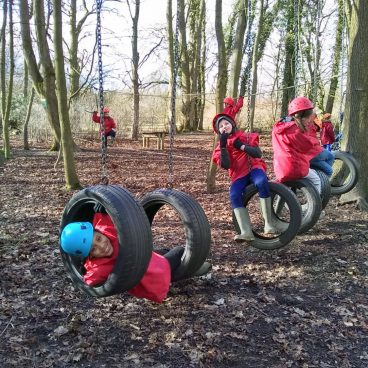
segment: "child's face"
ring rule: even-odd
[[[230,122],[224,119],[219,122],[219,130],[220,134],[224,133],[230,134],[232,131],[233,126],[232,125]]]
[[[94,233],[91,251],[90,252],[90,257],[95,258],[100,258],[109,257],[111,256],[113,252],[113,248],[111,243],[108,237],[97,231],[94,232]]]

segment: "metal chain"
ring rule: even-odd
[[[172,189],[174,180],[173,165],[173,152],[174,136],[176,129],[176,95],[177,79],[179,62],[180,58],[179,49],[179,7],[177,7],[176,21],[174,43],[174,51],[173,66],[171,96],[171,118],[169,130],[170,136],[170,144],[168,154],[168,175],[167,188]]]
[[[316,105],[318,86],[318,56],[320,44],[319,35],[320,25],[321,9],[322,11],[320,0],[315,0],[317,1],[316,16],[316,20],[315,25],[316,23],[315,33],[316,31],[315,38],[315,43],[316,47],[315,51],[314,70],[313,81],[312,98],[314,102]]]
[[[107,185],[109,181],[108,177],[107,168],[107,149],[106,140],[107,138],[105,134],[104,113],[103,114],[104,104],[103,76],[102,53],[101,30],[101,14],[102,0],[96,0],[97,7],[96,10],[97,19],[96,34],[97,40],[98,62],[99,88],[99,102],[100,126],[100,130],[102,134],[101,145],[101,184]]]
[[[298,96],[299,92],[299,87],[298,83],[299,83],[298,77],[299,71],[299,45],[298,41],[299,33],[299,0],[294,0],[294,56],[295,60],[294,65],[294,97]]]

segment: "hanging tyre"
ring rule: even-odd
[[[192,277],[201,266],[209,254],[211,243],[211,235],[209,222],[202,208],[196,200],[183,192],[171,189],[160,189],[149,193],[142,197],[141,202],[152,228],[154,239],[156,232],[162,230],[157,235],[158,239],[164,237],[164,233],[168,231],[173,232],[178,227],[182,228],[178,230],[183,233],[182,238],[178,241],[182,243],[177,245],[183,245],[185,248],[182,258],[181,264],[173,276],[173,282],[187,278]],[[164,223],[160,223],[160,217],[163,217],[168,210],[173,213]],[[178,219],[178,223],[175,224],[175,227],[169,223],[175,215]],[[157,217],[157,226],[154,220]]]
[[[300,179],[298,180],[282,183],[289,187],[296,195],[301,206],[302,210],[302,219],[300,228],[298,234],[304,233],[313,227],[318,220],[320,216],[322,209],[322,203],[321,198],[317,190],[308,180],[304,179]]]
[[[259,201],[260,201],[257,188],[252,184],[247,186],[245,195],[244,196],[244,206],[248,209],[251,219],[252,229],[256,239],[249,244],[256,248],[266,250],[278,249],[290,243],[298,233],[301,223],[302,218],[301,213],[301,208],[295,195],[289,188],[282,184],[274,182],[269,182],[269,186],[273,203],[273,208],[275,208],[276,204],[279,199],[283,201],[283,208],[277,215],[279,220],[289,223],[288,228],[283,232],[279,234],[269,235],[264,235],[263,230],[264,225],[262,215],[259,208]],[[233,223],[236,231],[239,235],[240,229],[233,211]],[[273,216],[277,216],[275,212]]]
[[[150,226],[146,215],[140,203],[125,189],[116,185],[99,185],[86,188],[75,194],[66,205],[62,216],[60,234],[65,226],[72,222],[85,221],[92,222],[94,214],[93,208],[96,203],[100,203],[104,207],[111,218],[117,231],[120,246],[119,251],[113,270],[103,285],[93,287],[86,284],[83,280],[83,260],[65,253],[60,246],[63,263],[73,282],[77,287],[90,295],[98,297],[104,297],[127,291],[139,283],[146,270],[152,254],[152,238]]]
[[[329,179],[329,178],[323,171],[319,170],[315,170],[317,173],[321,181],[321,195],[322,209],[324,209],[328,203],[331,195],[331,185]]]
[[[341,151],[332,151],[335,157],[335,159],[333,167],[334,171],[330,179],[331,187],[331,195],[339,195],[344,194],[348,192],[354,188],[357,183],[359,178],[358,171],[358,164],[356,160],[350,153]]]

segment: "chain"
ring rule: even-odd
[[[106,140],[107,138],[105,134],[104,113],[103,114],[104,104],[103,76],[102,55],[101,29],[101,14],[102,0],[96,0],[97,6],[96,12],[97,18],[97,22],[96,33],[97,39],[98,61],[99,87],[99,103],[100,125],[100,129],[102,133],[101,146],[101,165],[102,173],[101,180],[102,184],[107,185],[109,181],[107,171],[106,165],[107,161],[107,149]]]
[[[299,83],[298,77],[299,71],[299,43],[298,45],[299,38],[298,40],[299,34],[299,0],[294,0],[294,56],[295,60],[294,65],[294,97],[298,96],[299,92],[299,87],[298,83]]]
[[[343,1],[343,28],[342,32],[341,53],[341,75],[340,88],[340,92],[339,123],[339,132],[341,135],[342,131],[342,126],[344,115],[342,110],[343,108],[343,102],[345,93],[344,88],[344,72],[345,66],[344,59],[346,46],[345,48],[346,27],[345,8],[345,1]],[[340,139],[338,149],[340,149]]]
[[[316,47],[315,51],[314,70],[313,79],[313,83],[312,98],[315,104],[316,104],[318,87],[318,56],[320,44],[319,39],[320,22],[321,10],[321,5],[320,0],[317,0],[316,19],[316,23],[315,21],[316,26],[315,31],[316,32],[315,37],[315,43]]]
[[[175,28],[174,49],[173,67],[172,78],[171,99],[170,103],[171,107],[171,118],[169,131],[170,135],[170,144],[168,154],[168,177],[167,188],[172,189],[174,180],[173,163],[173,152],[174,136],[176,129],[176,96],[177,78],[179,62],[180,57],[179,52],[179,16],[179,7],[177,7],[176,24]]]

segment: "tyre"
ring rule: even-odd
[[[301,179],[282,183],[287,186],[295,193],[302,208],[302,219],[300,228],[297,234],[302,234],[312,228],[318,220],[320,216],[322,209],[322,201],[320,196],[316,188],[309,183],[307,179]]]
[[[323,171],[319,170],[315,170],[317,173],[321,181],[321,195],[322,209],[324,209],[328,203],[331,195],[331,185],[329,179],[329,178]]]
[[[341,151],[332,151],[335,157],[335,159],[333,167],[334,171],[332,177],[330,178],[331,188],[331,195],[339,195],[344,194],[348,192],[354,188],[357,183],[359,178],[358,171],[358,164],[356,160],[350,153]]]
[[[164,230],[160,232],[159,237],[165,237],[162,233],[164,231],[175,231],[174,226],[169,224],[167,229],[167,222],[171,220],[166,221],[166,225],[159,222],[160,212],[163,212],[162,217],[165,213],[172,210],[173,214],[171,217],[179,217],[177,226],[181,227],[180,231],[183,232],[183,239],[180,239],[185,248],[180,265],[174,274],[172,280],[176,281],[192,277],[209,255],[211,243],[211,234],[209,222],[202,208],[197,201],[184,192],[171,189],[160,189],[149,193],[142,197],[140,202],[145,211],[154,233],[156,233],[156,222],[153,221],[157,216],[157,228],[161,226]],[[165,205],[165,209],[158,211]]]
[[[245,195],[244,196],[244,206],[248,209],[251,219],[252,229],[256,239],[249,243],[256,248],[264,250],[271,250],[280,248],[290,243],[298,233],[301,223],[302,218],[301,213],[301,208],[295,195],[289,188],[282,184],[274,182],[269,182],[269,186],[273,203],[273,207],[275,207],[278,198],[282,200],[284,204],[283,214],[280,209],[278,216],[279,219],[289,223],[288,229],[280,234],[268,235],[263,235],[263,228],[264,226],[262,214],[259,213],[259,198],[257,188],[252,184],[247,186]],[[238,223],[233,212],[233,222],[236,232],[240,234],[240,231]]]
[[[60,246],[61,255],[63,262],[74,284],[88,294],[97,297],[104,297],[127,291],[139,283],[146,270],[152,254],[152,236],[149,222],[141,205],[127,190],[115,185],[99,185],[86,188],[75,194],[66,205],[62,216],[60,234],[65,226],[72,222],[85,221],[92,222],[94,214],[93,206],[97,203],[103,205],[114,224],[117,231],[120,246],[118,255],[112,272],[103,285],[93,287],[86,284],[83,280],[83,260],[65,253]]]

